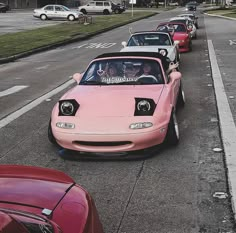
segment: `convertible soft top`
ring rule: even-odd
[[[121,57],[140,57],[147,57],[151,58],[151,57],[160,59],[162,63],[164,70],[167,70],[169,68],[169,64],[170,62],[169,58],[164,56],[159,53],[155,52],[116,52],[112,53],[105,53],[98,56],[94,59],[105,58],[107,58],[112,57],[110,58]]]

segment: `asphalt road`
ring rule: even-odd
[[[22,109],[22,107],[66,82],[73,73],[83,71],[91,59],[104,52],[120,51],[121,47],[121,41],[127,40],[129,36],[129,27],[133,27],[132,31],[154,29],[158,23],[178,14],[182,9],[178,9],[121,27],[94,37],[87,41],[72,44],[50,51],[25,58],[13,63],[5,64],[0,66],[0,93],[14,86],[25,86],[25,88],[15,93],[0,97],[0,163],[5,164],[13,163],[54,168],[65,172],[71,176],[91,193],[94,198],[106,233],[216,233],[235,233],[233,215],[229,196],[225,198],[214,197],[217,192],[228,193],[225,164],[223,152],[216,153],[212,150],[217,147],[222,148],[216,103],[207,44],[207,37],[211,36],[219,52],[218,59],[224,63],[229,61],[226,53],[231,54],[232,48],[222,54],[223,46],[218,33],[223,32],[218,27],[212,28],[215,24],[212,19],[199,14],[199,22],[198,39],[193,42],[193,49],[191,53],[181,54],[181,70],[183,74],[183,84],[187,100],[185,108],[178,113],[181,140],[178,146],[173,148],[164,148],[151,158],[127,161],[93,161],[67,160],[59,157],[59,151],[47,141],[47,127],[52,107],[67,89],[47,98],[41,103],[15,119],[11,113]],[[231,77],[230,69],[223,68],[226,74]],[[226,80],[233,85],[233,80]],[[4,121],[8,115],[8,122]],[[233,36],[233,30],[229,31]]]

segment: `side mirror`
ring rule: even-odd
[[[73,79],[78,83],[80,82],[82,78],[82,74],[80,73],[76,73],[73,75]]]
[[[174,45],[178,45],[179,43],[179,41],[174,41]]]
[[[179,71],[172,71],[169,76],[171,81],[171,82],[177,80],[181,79],[182,75]]]
[[[121,43],[124,48],[127,46],[127,42],[125,41],[124,41]]]

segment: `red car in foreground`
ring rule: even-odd
[[[103,233],[103,229],[99,219],[95,205],[90,195],[83,188],[76,184],[74,180],[62,172],[50,169],[29,166],[11,165],[0,165],[0,232],[3,233]]]
[[[156,30],[158,30],[164,26],[167,26],[174,29],[173,38],[173,40],[178,42],[179,47],[179,51],[182,52],[187,52],[192,50],[192,42],[191,38],[190,31],[184,23],[174,22],[164,22],[160,24],[159,24]]]

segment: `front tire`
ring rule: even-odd
[[[48,130],[48,138],[50,142],[54,145],[58,146],[58,143],[57,143],[52,131],[51,124],[51,120],[49,121]]]
[[[47,16],[44,14],[43,13],[40,17],[41,20],[47,20]]]
[[[186,101],[185,96],[185,94],[182,87],[182,83],[181,82],[179,89],[179,91],[177,101],[177,107],[179,108],[180,107],[184,107]]]
[[[166,140],[165,140],[168,145],[173,146],[177,145],[179,141],[179,129],[177,120],[176,115],[174,109],[172,112],[168,126],[168,128],[166,136]]]
[[[75,20],[75,16],[73,15],[69,15],[68,18],[69,21],[74,21]]]

